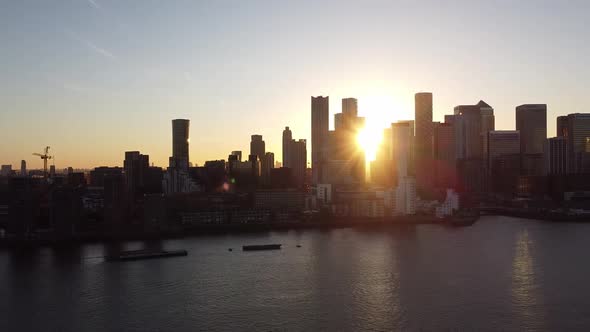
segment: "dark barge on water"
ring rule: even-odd
[[[167,251],[163,250],[159,251],[143,250],[133,250],[131,251],[123,251],[113,255],[107,256],[104,258],[108,261],[127,261],[145,259],[163,258],[167,257],[186,256],[189,254],[186,250],[171,250]]]
[[[248,251],[267,250],[276,250],[281,249],[282,244],[266,244],[264,245],[245,245],[242,247],[243,251]]]

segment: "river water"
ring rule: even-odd
[[[132,242],[118,246],[91,244],[72,249],[41,249],[30,252],[0,251],[0,331],[271,331],[508,330],[590,330],[590,224],[559,224],[504,217],[482,217],[473,227],[451,228],[436,225],[402,226],[368,230],[356,229],[311,230],[204,236],[150,243]],[[145,247],[189,250],[189,256],[127,262],[105,262],[101,256],[118,249],[139,249]],[[241,252],[242,244],[283,243],[283,249],[277,251]]]

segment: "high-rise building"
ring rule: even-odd
[[[487,144],[488,132],[495,129],[495,124],[493,108],[482,100],[474,105],[459,105],[454,108],[454,116],[447,119],[453,122],[455,130],[457,158],[462,159],[485,158],[487,155]]]
[[[562,136],[547,139],[545,154],[546,169],[546,173],[550,175],[563,175],[567,174],[568,169],[567,164],[568,158],[567,147],[567,141],[566,137]]]
[[[173,153],[171,157],[175,159],[174,164],[178,167],[184,170],[188,170],[189,164],[189,130],[190,120],[184,119],[172,119]]]
[[[169,166],[163,178],[163,192],[168,195],[178,193],[183,193],[197,191],[199,188],[189,175],[189,130],[190,120],[184,119],[174,119],[172,122],[173,154],[169,159]]]
[[[358,116],[358,103],[356,98],[343,98],[342,101],[342,112],[343,116],[353,117],[353,118]]]
[[[565,126],[565,131],[563,136],[566,137],[568,148],[567,146],[568,160],[568,173],[575,174],[590,173],[590,113],[575,113],[567,115],[567,123]],[[561,120],[563,125],[563,120]]]
[[[289,150],[292,139],[292,133],[288,126],[283,130],[282,137],[282,161],[283,167],[290,167],[289,163],[290,159],[290,157]]]
[[[489,147],[487,160],[490,179],[489,191],[502,194],[513,195],[516,191],[517,184],[520,171],[520,132],[515,130],[503,130],[501,131],[490,131],[488,134]]]
[[[0,175],[5,177],[13,175],[12,174],[12,165],[1,165],[0,171]]]
[[[311,97],[311,116],[312,144],[311,148],[312,166],[312,180],[313,184],[322,183],[322,170],[326,157],[326,147],[328,139],[329,125],[329,97],[317,96],[319,97]]]
[[[142,193],[145,184],[145,180],[148,174],[149,164],[149,156],[141,154],[139,151],[125,151],[124,167],[125,179],[127,191],[131,198],[136,197]]]
[[[404,176],[399,178],[397,186],[395,192],[395,214],[400,215],[410,215],[416,213],[416,180],[412,177]]]
[[[520,131],[520,141],[521,147],[520,149],[522,154],[543,154],[543,146],[547,138],[547,108],[546,104],[525,104],[516,107],[516,130]]]
[[[431,169],[433,157],[432,149],[433,135],[432,115],[433,111],[432,100],[433,102],[432,93],[428,92],[415,93],[415,157],[415,163],[416,185],[418,195],[429,197],[433,184],[433,179]]]
[[[27,169],[26,162],[25,160],[21,160],[20,176],[27,176]]]
[[[275,163],[274,157],[274,153],[270,152],[266,152],[262,160],[261,161],[261,173],[262,183],[266,185],[270,185],[271,175],[271,171],[274,167]]]
[[[456,163],[454,131],[453,125],[450,123],[441,123],[435,128],[434,137],[434,150],[435,162],[434,166],[435,176],[435,183],[436,187],[445,189],[450,188],[454,188],[456,183]]]
[[[567,136],[568,120],[568,116],[558,116],[556,120],[556,136],[559,137],[563,137]]]
[[[488,154],[488,162],[490,167],[495,157],[503,155],[509,155],[520,154],[520,142],[521,138],[519,130],[499,130],[497,131],[490,131],[488,134],[489,147]]]
[[[250,155],[256,155],[259,160],[263,159],[266,152],[265,149],[265,143],[263,139],[262,135],[251,135],[250,150]]]
[[[237,151],[232,151],[230,155],[236,156],[237,160],[238,161],[242,161],[242,151],[239,151],[235,150]]]
[[[305,183],[305,178],[307,166],[307,158],[306,139],[300,139],[298,140],[292,140],[289,149],[289,153],[290,159],[289,164],[297,187],[303,187]]]
[[[392,123],[391,128],[391,151],[392,159],[395,163],[394,169],[396,170],[397,178],[399,179],[408,176],[408,165],[410,154],[409,136],[412,136],[410,124],[406,122],[396,123]]]
[[[55,165],[51,165],[50,168],[49,175],[51,178],[55,177],[56,173],[56,169]]]

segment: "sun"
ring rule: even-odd
[[[360,147],[365,153],[365,157],[367,161],[374,161],[376,157],[377,151],[382,139],[382,129],[376,128],[373,126],[367,125],[359,131],[357,135],[357,143]]]

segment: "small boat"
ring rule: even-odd
[[[301,245],[297,244],[299,245],[296,245],[297,248],[301,248]]]
[[[243,251],[248,251],[267,250],[276,250],[281,249],[282,244],[266,244],[264,245],[245,245],[242,247]]]
[[[166,251],[164,250],[160,251],[138,250],[131,251],[123,251],[117,254],[104,257],[108,261],[124,261],[146,259],[161,258],[168,257],[183,256],[187,256],[188,252],[185,250],[176,250]]]

